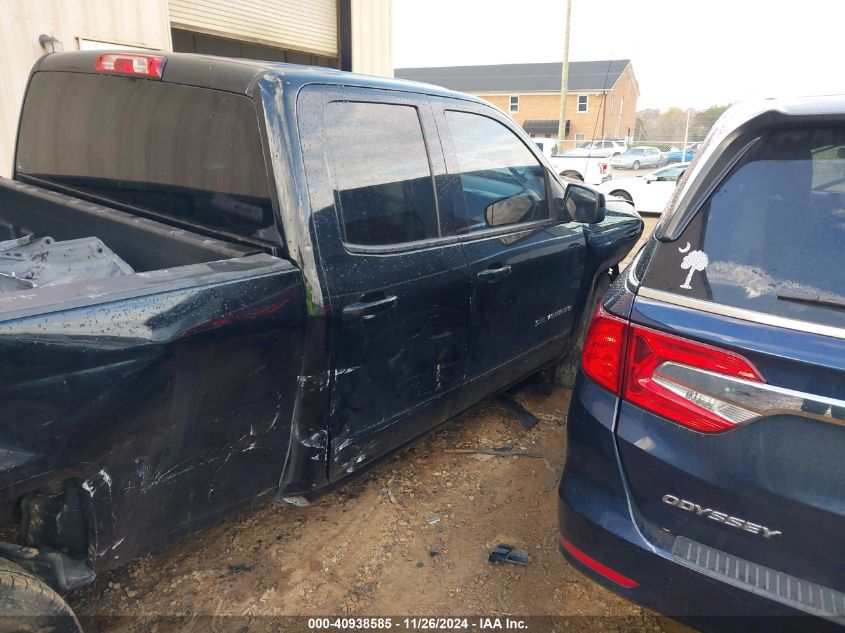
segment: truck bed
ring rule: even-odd
[[[0,524],[10,520],[20,498],[51,486],[48,482],[70,478],[90,493],[95,517],[97,569],[106,569],[166,543],[172,536],[194,528],[277,485],[290,438],[290,422],[302,363],[306,302],[300,271],[289,261],[248,247],[212,239],[36,187],[0,179],[0,237],[11,238],[28,231],[62,240],[94,235],[136,269],[129,274],[0,293],[0,403],[5,413],[0,423]]]
[[[46,311],[63,310],[104,300],[112,300],[250,276],[278,268],[282,261],[251,246],[231,243],[175,228],[162,223],[35,186],[0,177],[0,241],[17,239],[29,235],[39,238],[50,237],[58,244],[73,240],[96,238],[128,265],[129,274],[106,278],[83,279],[85,273],[74,275],[68,283],[54,282],[50,285],[0,293],[0,319],[16,318]]]
[[[255,247],[231,243],[175,228],[166,224],[32,185],[0,177],[0,240],[14,239],[26,234],[51,237],[58,241],[96,236],[138,272],[145,272],[192,264],[240,257],[261,251]]]

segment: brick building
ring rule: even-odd
[[[396,69],[395,77],[429,83],[476,95],[489,101],[507,113],[533,137],[557,137],[559,117],[562,63],[510,64]],[[579,141],[602,138],[631,138],[635,129],[635,115],[639,90],[630,60],[602,60],[596,61],[569,62],[567,105],[567,138],[569,147]]]

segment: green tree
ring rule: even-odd
[[[730,105],[713,105],[704,110],[697,112],[690,122],[690,138],[696,140],[702,140],[707,134],[715,122]]]

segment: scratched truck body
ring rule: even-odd
[[[611,214],[589,190],[560,182],[527,138],[501,112],[474,98],[419,84],[356,76],[330,70],[175,54],[81,53],[46,55],[32,71],[21,118],[13,180],[0,179],[0,515],[18,534],[0,545],[0,554],[61,591],[93,581],[94,572],[114,567],[211,523],[256,497],[273,494],[280,503],[298,505],[467,407],[564,357],[576,345],[585,308],[598,282],[629,250],[643,229],[635,214]]]

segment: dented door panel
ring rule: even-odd
[[[452,232],[452,212],[441,149],[427,100],[401,93],[309,86],[298,97],[299,126],[317,141],[303,145],[313,224],[330,301],[330,346],[329,477],[336,481],[448,418],[453,398],[462,381],[466,341],[469,288],[464,252]],[[390,129],[395,115],[414,135],[392,138],[390,152],[399,154],[395,176],[389,164],[382,171],[368,163],[372,176],[358,171],[354,162],[359,159],[355,125],[331,113],[331,108],[342,108],[355,118],[357,103],[386,113],[380,124]],[[406,209],[411,197],[420,206],[409,209],[421,220],[409,227],[399,227],[397,209]],[[373,143],[372,136],[360,131],[360,144]],[[352,204],[358,212],[357,221],[350,220]],[[404,242],[376,244],[380,239]],[[380,220],[368,221],[368,212]],[[419,197],[422,189],[429,197]]]

